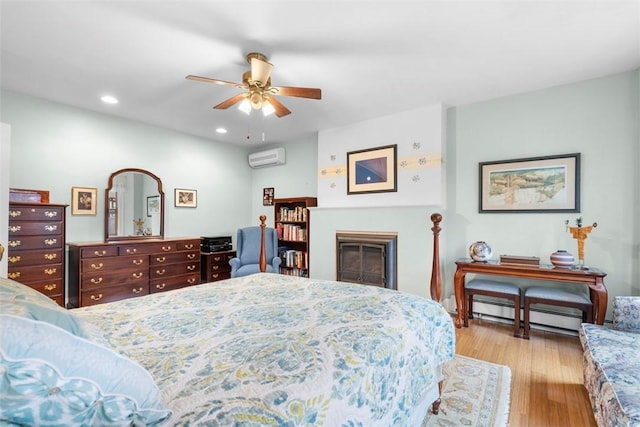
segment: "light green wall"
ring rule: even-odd
[[[99,202],[96,216],[73,216],[67,211],[67,241],[101,241],[104,237],[104,191],[110,174],[122,168],[133,167],[149,170],[161,178],[166,199],[165,236],[195,236],[229,234],[235,235],[237,228],[250,222],[251,204],[248,196],[251,192],[251,174],[246,157],[248,149],[210,141],[184,134],[42,100],[20,94],[3,91],[1,97],[0,121],[11,125],[10,187],[49,190],[52,203],[70,204],[72,186],[98,188]],[[174,207],[174,188],[197,189],[198,205],[196,209]]]
[[[317,197],[317,184],[315,172],[317,167],[317,139],[314,135],[298,141],[253,149],[251,152],[261,151],[271,148],[281,147],[285,148],[286,163],[282,165],[253,169],[251,175],[252,186],[251,199],[252,212],[250,224],[259,225],[259,216],[263,214],[267,216],[266,224],[272,228],[274,224],[274,206],[262,206],[263,189],[273,187],[275,191],[274,198],[301,197]]]
[[[449,109],[449,147],[455,147],[455,155],[448,157],[456,170],[450,177],[450,217],[458,231],[455,236],[445,236],[451,252],[463,256],[471,242],[485,239],[493,248],[495,255],[504,254],[539,256],[544,263],[555,249],[566,249],[577,254],[577,243],[565,229],[564,221],[582,216],[585,223],[597,222],[598,226],[585,241],[585,263],[607,272],[605,283],[611,295],[640,295],[640,277],[638,270],[639,185],[637,167],[639,156],[638,109],[638,71],[621,74]],[[498,214],[478,213],[478,162],[569,153],[582,154],[581,188],[582,213],[520,213]],[[452,274],[453,268],[451,259],[445,262]]]

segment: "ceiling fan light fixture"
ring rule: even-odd
[[[252,107],[250,101],[246,98],[239,104],[238,109],[248,115],[251,113]]]
[[[252,108],[257,110],[258,109],[262,108],[263,98],[261,94],[257,92],[254,92],[250,94],[249,99]]]
[[[275,114],[275,109],[271,103],[267,100],[265,100],[262,105],[262,110],[264,118],[265,117],[272,115],[274,112]]]

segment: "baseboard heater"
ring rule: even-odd
[[[576,335],[582,322],[581,314],[577,312],[560,312],[547,309],[541,306],[531,306],[530,317],[530,328],[572,335]],[[514,315],[514,310],[513,306],[496,300],[485,299],[481,297],[475,297],[473,304],[474,317],[505,323],[513,323]],[[453,296],[448,299],[446,307],[454,315],[456,311],[455,300]],[[524,312],[521,308],[521,322],[524,318]]]

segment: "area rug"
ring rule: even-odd
[[[429,410],[422,427],[443,426],[471,426],[504,427],[508,426],[511,373],[509,367],[462,356],[457,355],[449,362],[444,365],[444,380],[441,404],[439,414],[434,416]]]

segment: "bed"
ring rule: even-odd
[[[263,273],[73,310],[63,310],[42,295],[9,279],[0,279],[0,371],[2,375],[0,421],[13,425],[85,425],[348,426],[420,426],[431,404],[439,401],[442,364],[454,357],[455,336],[452,318],[437,301],[372,286]]]

